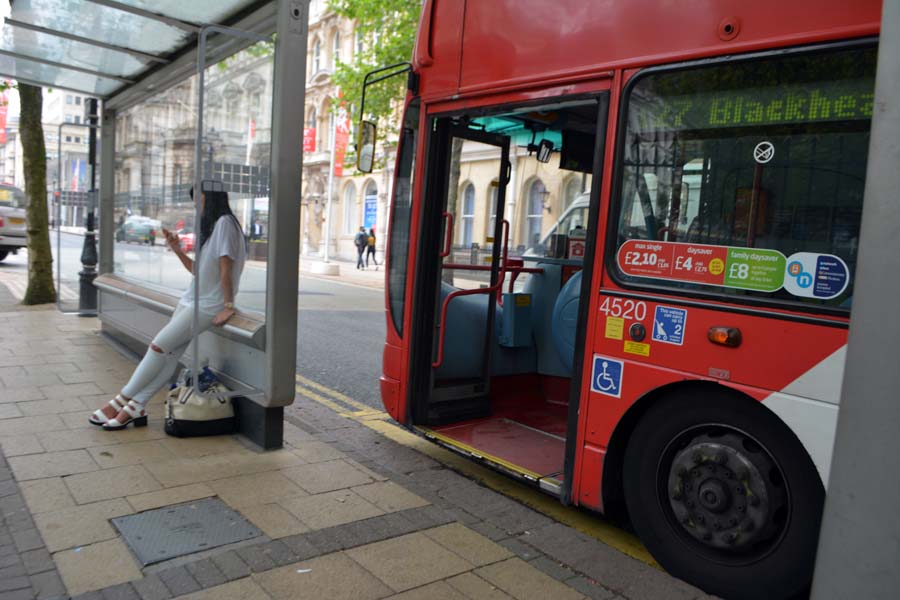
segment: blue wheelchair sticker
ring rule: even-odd
[[[684,333],[686,325],[687,311],[685,309],[657,306],[655,310],[652,340],[677,345],[683,345]]]
[[[621,388],[623,369],[623,363],[618,360],[606,357],[595,355],[593,365],[591,387],[592,391],[617,398],[621,398]]]

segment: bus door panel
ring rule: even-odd
[[[431,220],[439,229],[440,235],[435,292],[433,297],[434,315],[431,332],[430,393],[420,423],[432,424],[487,415],[490,411],[490,393],[492,349],[495,341],[495,324],[502,257],[504,242],[508,240],[508,227],[504,221],[505,196],[509,170],[509,137],[452,125],[449,130],[445,147],[437,152],[445,152],[450,161],[444,173],[443,192],[428,199],[441,213]],[[493,181],[484,198],[476,198],[485,190],[477,190],[472,182],[463,176],[459,163],[464,147],[466,152],[483,152],[491,158],[479,164]],[[490,214],[486,219],[484,210],[476,211],[476,205],[483,205],[490,204]]]

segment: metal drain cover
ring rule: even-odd
[[[173,558],[261,536],[262,532],[216,497],[202,500],[171,506],[113,519],[112,522],[144,567]]]

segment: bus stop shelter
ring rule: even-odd
[[[141,0],[15,0],[0,41],[0,76],[65,93],[72,92],[101,100],[98,207],[99,237],[98,315],[109,341],[141,353],[173,312],[190,276],[156,238],[161,228],[179,232],[183,247],[191,250],[198,228],[193,227],[197,214],[189,193],[196,184],[227,190],[235,213],[248,233],[252,224],[265,223],[265,238],[248,240],[251,262],[245,270],[237,301],[238,313],[226,326],[196,337],[183,362],[209,364],[235,392],[241,432],[263,448],[280,447],[283,407],[293,402],[295,386],[299,220],[308,0],[217,0],[213,2],[158,1],[149,5]]]

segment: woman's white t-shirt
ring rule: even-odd
[[[194,276],[199,278],[199,306],[202,311],[215,314],[224,309],[225,300],[221,283],[220,258],[226,256],[232,259],[232,281],[234,297],[238,294],[241,276],[246,258],[246,250],[244,236],[237,223],[231,216],[226,215],[219,218],[208,241],[201,247],[199,265],[195,263]],[[193,279],[180,300],[180,304],[187,306],[193,305],[195,283]]]

